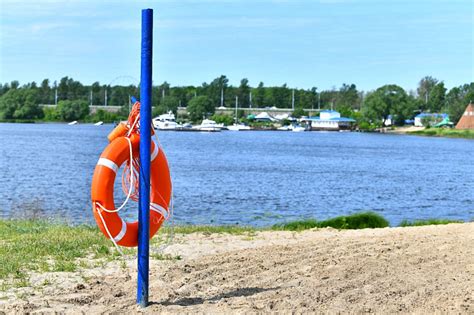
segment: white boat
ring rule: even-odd
[[[193,126],[193,130],[194,129],[201,131],[205,131],[214,132],[221,131],[224,126],[223,124],[217,124],[215,121],[207,119],[204,119],[201,124],[202,125]]]
[[[242,124],[232,124],[234,125],[227,126],[227,129],[231,131],[240,131],[251,130],[250,126],[249,126]]]
[[[294,127],[290,130],[293,132],[304,132],[306,129],[304,127],[297,125],[296,126],[292,126]]]
[[[97,122],[93,125],[98,126],[103,125],[103,121],[98,121],[100,122]]]
[[[154,128],[156,129],[163,130],[175,130],[179,127],[175,120],[175,117],[172,111],[169,111],[168,113],[160,115],[156,117],[152,120]]]
[[[284,131],[301,132],[306,131],[305,127],[303,127],[299,125],[294,124],[292,125],[284,126],[277,128],[277,130]]]
[[[71,121],[73,122],[69,122],[68,125],[74,125],[78,124],[78,121]]]

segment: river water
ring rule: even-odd
[[[162,132],[158,135],[170,162],[174,189],[174,221],[183,224],[234,224],[260,226],[309,217],[320,219],[367,210],[372,210],[384,216],[395,226],[405,219],[443,218],[467,220],[474,219],[474,140],[469,140],[380,134],[323,132],[236,132],[226,131],[217,133],[177,132]],[[90,199],[90,187],[93,172],[100,154],[107,144],[107,134],[113,129],[112,125],[18,124],[0,124],[0,217],[43,216],[62,219],[75,224],[93,222]],[[130,219],[136,218],[136,204],[131,204],[123,215]]]

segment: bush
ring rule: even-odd
[[[98,111],[93,114],[89,115],[86,119],[87,122],[97,122],[101,121],[105,123],[110,123],[122,120],[126,120],[126,116],[122,115],[119,113],[110,112],[100,109]]]
[[[59,119],[59,115],[56,109],[57,108],[47,107],[46,106],[42,108],[44,115],[44,120],[49,121],[55,121]]]
[[[368,122],[364,121],[359,123],[359,129],[363,131],[373,131],[378,127],[374,124],[372,124]]]
[[[58,113],[59,118],[64,121],[71,121],[84,119],[89,113],[89,104],[85,101],[78,100],[72,101],[64,100],[59,102],[56,109]]]
[[[373,212],[365,212],[363,213],[358,213],[346,216],[340,216],[323,221],[318,221],[314,219],[310,219],[273,225],[272,229],[277,230],[283,230],[298,231],[318,227],[318,228],[331,227],[338,229],[354,229],[377,228],[389,227],[389,222],[381,216]]]
[[[213,120],[217,123],[224,123],[224,125],[232,125],[234,122],[234,118],[231,116],[223,114],[223,115],[214,114],[211,118]]]
[[[341,216],[337,217],[327,220],[319,222],[318,225],[320,227],[331,227],[339,229],[353,229],[376,228],[381,228],[388,227],[389,223],[386,219],[379,215],[373,212],[367,212],[363,213],[359,213],[351,215],[345,216]]]

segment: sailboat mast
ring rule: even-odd
[[[235,123],[239,122],[238,121],[237,115],[238,109],[238,96],[236,96],[235,99]]]

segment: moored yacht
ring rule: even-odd
[[[202,125],[193,126],[193,130],[194,129],[201,131],[205,131],[212,132],[221,131],[224,127],[224,125],[222,124],[218,124],[214,121],[209,119],[204,119],[201,124]]]
[[[242,124],[232,124],[234,125],[227,126],[227,129],[231,131],[242,131],[251,130],[250,126],[249,126]]]
[[[151,121],[153,121],[153,125],[155,129],[164,130],[175,130],[179,127],[175,120],[175,116],[172,111],[169,111],[168,113],[160,115],[156,117]]]

